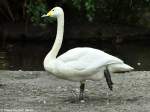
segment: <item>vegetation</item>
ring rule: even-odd
[[[29,17],[30,21],[33,23],[39,24],[40,23],[47,23],[52,22],[52,20],[48,18],[49,19],[41,19],[41,15],[47,12],[48,8],[49,7],[60,6],[67,7],[71,7],[71,10],[78,10],[81,14],[82,18],[86,17],[89,21],[96,21],[94,20],[118,23],[133,23],[133,24],[137,23],[144,13],[150,12],[150,0],[96,0],[56,0],[58,1],[52,0],[26,0],[22,1],[16,0],[18,1],[8,0],[1,0],[0,5],[3,8],[0,8],[0,12],[4,19],[2,20],[7,20],[4,18],[6,18],[10,17],[13,21],[17,20],[22,19],[22,15],[24,15],[25,14],[20,14],[20,12],[16,12],[20,10],[20,9],[25,11],[22,11],[22,13],[26,13],[27,16],[24,17]],[[13,4],[17,4],[18,5],[13,5]],[[6,14],[7,16],[3,15]],[[17,13],[17,17],[16,15]]]
[[[142,13],[146,10],[150,10],[150,0],[138,0],[140,1],[134,0],[98,0],[100,1],[92,0],[63,0],[63,2],[62,3],[71,5],[82,13],[82,16],[85,16],[89,21],[93,21],[93,19],[98,18],[103,21],[117,22],[124,23],[128,22],[131,23],[136,23],[139,19],[140,18]],[[33,1],[35,0],[29,0],[27,11],[27,12],[31,17],[31,21],[37,23],[41,22],[41,21],[40,17],[41,13],[45,13],[47,10],[48,5],[46,2],[46,0],[39,0]],[[44,20],[45,22],[49,22],[48,20]]]
[[[95,15],[96,7],[96,1],[94,0],[72,0],[72,3],[74,6],[75,7],[80,11],[82,10],[86,10],[82,12],[85,12],[85,16],[87,17],[89,21],[92,21]]]
[[[47,13],[48,8],[46,7],[48,7],[46,1],[44,0],[28,0],[27,5],[27,10],[26,11],[27,13],[30,17],[31,22],[36,23],[34,24],[43,23],[48,23],[52,22],[52,19],[47,18],[43,19],[40,17],[44,14]]]

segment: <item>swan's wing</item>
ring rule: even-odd
[[[123,61],[118,58],[117,58],[106,53],[102,51],[96,49],[90,48],[77,48],[70,50],[59,57],[56,59],[62,63],[60,64],[64,67],[59,67],[62,69],[75,71],[80,72],[89,72],[87,71],[91,72],[93,69],[94,71],[103,66],[114,63],[123,63]]]
[[[57,59],[63,61],[63,62],[67,62],[75,60],[77,61],[78,59],[85,55],[87,50],[86,50],[83,48],[76,48],[72,49],[59,56]]]

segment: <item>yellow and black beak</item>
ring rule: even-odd
[[[50,10],[48,13],[41,16],[42,17],[47,17],[50,16],[48,17],[52,16],[52,12]]]

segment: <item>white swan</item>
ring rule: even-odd
[[[108,54],[100,50],[92,48],[86,47],[81,47],[75,48],[70,50],[58,57],[57,56],[58,53],[61,47],[63,39],[64,27],[64,13],[61,7],[54,7],[53,9],[46,14],[41,17],[46,17],[48,16],[57,18],[57,32],[55,41],[53,46],[51,50],[47,55],[44,60],[44,66],[45,70],[58,77],[64,79],[72,81],[77,81],[81,82],[80,89],[80,97],[79,95],[80,100],[83,100],[84,84],[85,81],[88,80],[99,80],[103,78],[105,75],[106,79],[106,80],[110,89],[112,89],[112,84],[113,84],[110,77],[110,73],[108,72],[123,72],[133,70],[133,68],[126,64],[120,59],[111,55]]]

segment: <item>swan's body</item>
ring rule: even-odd
[[[73,81],[77,81],[94,80],[100,80],[102,77],[103,79],[105,67],[108,66],[108,67],[111,72],[115,72],[128,71],[133,68],[123,63],[123,61],[102,51],[96,49],[85,47],[81,48],[76,48],[72,49],[55,59],[49,60],[49,55],[47,55],[44,61],[44,66],[46,70],[50,72],[54,75],[60,78],[69,80]],[[47,61],[48,60],[50,61]]]
[[[58,24],[57,25],[57,32],[56,39],[53,46],[51,50],[47,55],[44,60],[44,66],[45,70],[60,78],[73,81],[78,81],[83,82],[87,80],[99,80],[103,78],[104,76],[104,70],[105,70],[107,66],[109,70],[111,72],[116,72],[129,71],[133,69],[133,68],[128,65],[126,65],[123,61],[116,57],[110,55],[100,50],[92,48],[87,47],[83,47],[75,48],[70,50],[58,57],[57,56],[58,53],[61,47],[62,42],[63,38],[64,26],[64,15],[63,10],[59,7],[55,7],[49,12],[45,15],[43,15],[43,17],[48,16],[56,17],[57,19]]]

